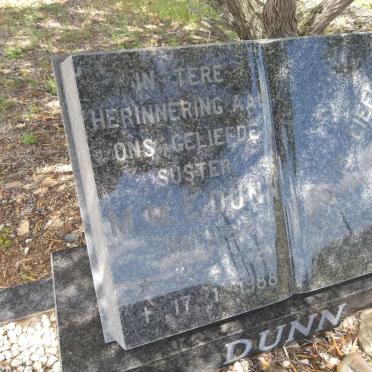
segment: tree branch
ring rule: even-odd
[[[261,38],[263,34],[263,24],[260,16],[260,12],[262,1],[258,0],[210,0],[211,5],[218,11],[221,12],[225,22],[233,29],[237,32],[238,36],[242,39],[248,40]]]
[[[322,33],[329,24],[351,4],[355,0],[325,0],[311,10],[301,23],[299,27],[300,35],[311,34],[318,34]]]
[[[212,19],[208,18],[203,14],[196,8],[189,4],[189,10],[195,14],[199,17],[199,25],[203,28],[207,30],[210,34],[214,36],[220,41],[231,41],[233,38],[226,33],[224,29],[225,28],[231,29],[230,25],[220,19]]]

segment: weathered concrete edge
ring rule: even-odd
[[[22,318],[41,312],[55,309],[52,278],[49,278],[38,281],[24,284],[3,289],[0,289],[0,320],[1,322],[14,320]]]

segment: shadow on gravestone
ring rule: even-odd
[[[127,350],[238,315],[282,300],[296,293],[316,290],[369,273],[371,269],[368,236],[371,224],[369,185],[362,173],[369,170],[371,130],[365,125],[365,130],[357,133],[349,124],[358,124],[369,115],[369,54],[361,51],[370,48],[370,33],[328,38],[310,38],[275,41],[147,50],[111,53],[82,54],[56,58],[54,62],[72,161],[76,178],[89,251],[106,341],[114,338]],[[342,264],[331,261],[338,256]],[[348,264],[348,270],[338,270]]]

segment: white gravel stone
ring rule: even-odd
[[[9,330],[7,334],[9,340],[11,344],[17,343],[18,341],[18,337],[15,329],[13,330]]]
[[[23,332],[23,330],[21,326],[17,325],[15,329],[15,332],[17,336],[20,336]]]
[[[28,350],[26,350],[22,352],[19,357],[22,359],[23,363],[25,363],[30,360],[31,352]]]
[[[4,352],[5,361],[6,360],[11,360],[12,358],[12,353],[8,350]]]
[[[43,366],[41,362],[39,361],[35,361],[37,362],[33,363],[33,368],[37,371],[41,371],[43,368]]]
[[[13,330],[16,328],[16,324],[14,322],[10,322],[12,323],[7,323],[9,324],[5,325],[5,329],[8,331]]]
[[[18,345],[22,351],[23,350],[26,349],[29,343],[29,342],[27,338],[26,333],[22,333],[18,338]]]
[[[35,332],[34,328],[32,327],[30,327],[28,328],[26,333],[28,334],[26,335],[30,335],[30,336],[34,334]]]
[[[3,344],[0,348],[0,352],[3,352],[7,350],[10,350],[11,346],[11,345],[7,338],[6,338],[4,339],[3,340]]]
[[[5,360],[5,356],[4,353],[0,353],[0,362],[1,362]]]
[[[42,357],[46,354],[45,353],[44,347],[39,347],[36,352],[40,357]]]
[[[42,324],[43,323],[39,322],[35,324],[34,329],[37,330],[42,330],[43,326],[42,328]]]
[[[42,324],[48,323],[49,326],[50,321],[49,316],[47,314],[43,314],[41,320]]]
[[[30,345],[30,347],[28,349],[31,354],[35,353],[37,349],[37,345],[33,344],[34,345]]]
[[[32,367],[29,366],[25,367],[26,368],[22,371],[25,372],[33,372]]]
[[[12,360],[11,365],[12,367],[16,368],[21,366],[22,364],[22,360],[21,360],[17,358],[16,358]]]
[[[48,358],[48,360],[46,364],[48,367],[52,367],[57,361],[58,363],[58,358],[56,356],[52,355]]]
[[[4,327],[0,326],[0,337],[1,337],[5,334],[5,330]]]
[[[55,322],[56,321],[56,317],[54,311],[50,316],[50,318],[51,322]]]
[[[11,351],[14,357],[17,357],[20,353],[20,352],[18,344],[13,344],[11,348]]]
[[[37,362],[39,359],[40,358],[38,353],[34,352],[36,353],[34,353],[30,356],[30,360],[34,362]]]
[[[52,368],[52,372],[62,372],[62,368],[61,367],[60,362],[56,362],[53,366]]]
[[[47,364],[48,358],[45,354],[44,356],[39,359],[39,360],[42,364],[44,366]]]
[[[47,354],[51,354],[57,356],[59,352],[57,347],[46,347],[46,352]]]

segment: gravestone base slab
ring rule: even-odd
[[[294,296],[289,299],[261,309],[220,322],[143,346],[124,351],[116,342],[105,343],[98,308],[86,247],[80,247],[54,253],[52,257],[53,276],[62,366],[65,372],[76,371],[100,371],[105,370],[118,371],[213,371],[244,356],[249,357],[261,351],[268,351],[285,343],[307,337],[315,333],[330,329],[340,323],[342,319],[354,312],[372,306],[372,274],[315,292]]]

